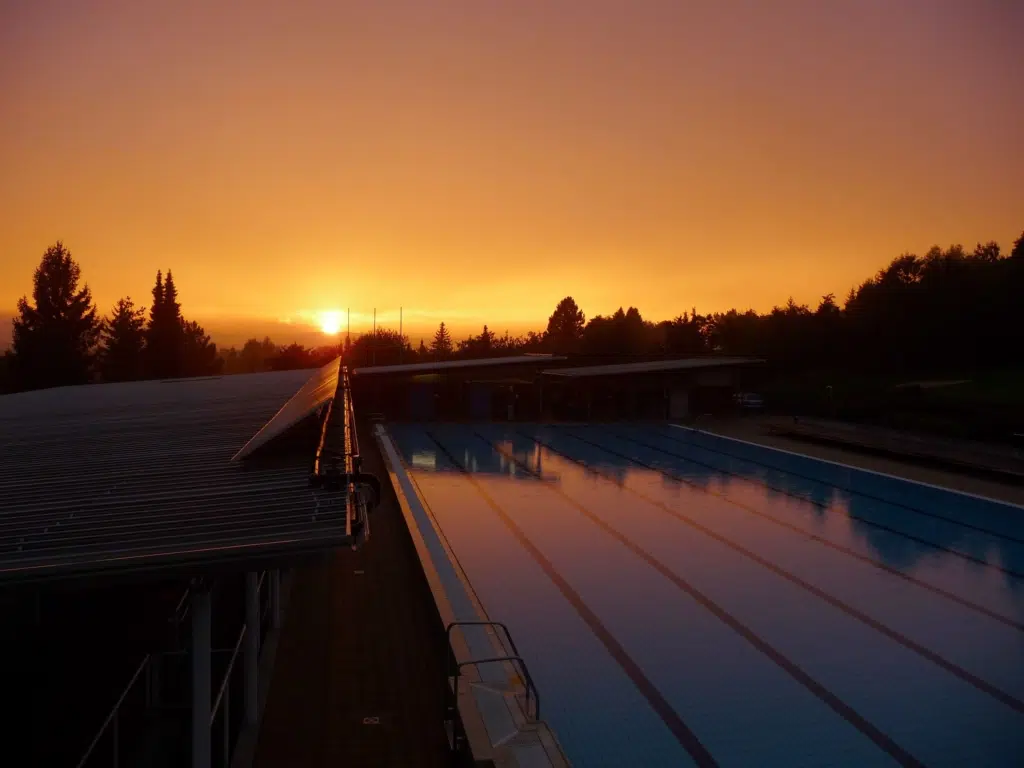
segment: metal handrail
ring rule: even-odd
[[[449,623],[446,628],[446,635],[449,648],[451,645],[451,633],[454,628],[466,626],[482,626],[499,627],[503,630],[513,654],[519,656],[519,652],[506,625],[502,622],[494,621],[468,620],[458,620]]]
[[[247,625],[243,625],[223,677],[221,685],[211,710],[210,725],[212,726],[218,713],[221,702],[228,688],[233,667],[238,655],[247,630]]]
[[[114,738],[114,765],[117,766],[119,759],[119,738],[117,718],[122,704],[127,695],[134,686],[139,677],[150,662],[151,655],[147,654],[138,667],[100,728],[76,767],[81,768],[85,765],[99,741],[109,727],[113,722]]]

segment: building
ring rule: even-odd
[[[755,376],[760,359],[733,357],[705,357],[664,360],[597,362],[552,355],[528,355],[474,360],[462,360],[357,368],[353,374],[353,389],[362,408],[394,420],[424,421],[441,420],[503,421],[657,419],[684,419],[694,414],[727,412],[734,407],[734,395]]]

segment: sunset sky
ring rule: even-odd
[[[813,304],[825,292],[840,294],[902,252],[995,238],[1006,248],[1024,227],[1024,4],[1015,0],[574,0],[295,2],[4,0],[0,3],[0,315],[11,314],[45,248],[59,237],[73,251],[104,313],[123,294],[146,303],[156,270],[172,266],[186,312],[225,341],[266,331],[286,342],[280,321],[302,321],[321,311],[351,307],[357,327],[376,306],[391,325],[401,304],[412,332],[446,319],[457,331],[486,321],[499,330],[542,326],[558,299],[571,293],[589,316],[632,304],[655,320],[689,309],[768,308],[790,296]]]

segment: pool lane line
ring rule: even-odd
[[[1014,502],[931,482],[840,461],[807,454],[773,445],[752,441],[721,433],[699,428],[686,426],[672,422],[664,422],[668,427],[705,435],[725,441],[737,443],[805,459],[809,459],[848,470],[854,470],[864,473],[945,492],[954,495],[983,501],[1020,512],[1024,511],[1024,504]],[[587,426],[590,424],[565,422],[565,426]]]
[[[540,480],[550,491],[562,497],[577,511],[613,538],[734,631],[806,689],[901,765],[923,768],[923,764],[888,735],[832,692],[789,658],[647,551],[574,499],[561,488],[537,476],[535,472],[511,454],[504,451],[482,435],[475,433],[478,438]]]
[[[662,502],[634,488],[623,486],[628,491],[660,509],[672,517],[721,543],[808,592],[893,641],[933,663],[947,672],[1019,713],[1024,715],[1024,701],[1000,689],[928,648],[790,572],[754,552],[666,505]],[[570,456],[535,439],[538,444],[580,466],[587,466],[583,461]]]
[[[600,449],[617,456],[707,494],[721,499],[725,502],[808,539],[874,567],[1014,629],[1024,632],[1024,624],[993,610],[903,572],[898,569],[841,545],[823,537],[761,511],[755,507],[734,499],[720,492],[701,486],[675,474],[616,452],[606,447]],[[590,472],[599,472],[579,460],[545,442],[538,437],[519,430],[518,434],[546,448],[550,451],[582,466]],[[606,478],[618,485],[624,485],[614,478]]]
[[[719,765],[704,745],[634,660],[606,627],[598,616],[515,522],[461,463],[452,454],[429,429],[426,434],[451,463],[465,476],[491,509],[558,589],[624,672],[682,747],[700,768],[714,768]]]
[[[744,462],[819,484],[834,489],[899,508],[921,516],[939,520],[999,539],[1024,545],[1024,538],[998,532],[984,527],[961,521],[906,504],[837,484],[759,461],[705,446],[693,441],[682,440],[667,433],[657,432],[657,435],[677,445],[687,445],[735,460]],[[769,485],[766,481],[759,478],[751,478],[724,470],[718,470],[726,473],[733,474],[781,493],[804,500],[806,499],[792,492]],[[648,447],[652,446],[627,435],[609,430],[609,433],[621,439],[628,440]],[[661,448],[655,448],[670,455],[710,467],[702,462]],[[814,456],[806,459],[814,461]]]
[[[874,528],[888,532],[927,547],[1000,572],[1011,577],[1024,580],[1024,574],[984,560],[969,554],[961,552],[885,525],[867,519],[847,511],[846,516]],[[565,430],[557,430],[562,434],[577,440],[602,449],[678,480],[686,481],[679,477],[633,459],[625,454],[617,452],[593,441]],[[741,475],[714,467],[678,454],[628,438],[621,438],[639,445],[694,464],[707,467],[720,474],[732,476],[747,480]],[[790,497],[824,510],[830,511],[830,507],[806,498],[783,491],[778,491]],[[771,490],[777,490],[766,485]]]

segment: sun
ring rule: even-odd
[[[342,313],[339,311],[326,311],[320,313],[318,320],[321,331],[326,335],[333,336],[337,335],[341,330],[343,322]]]

